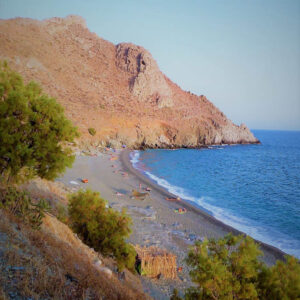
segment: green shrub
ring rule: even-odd
[[[270,268],[265,266],[262,271],[259,275],[259,281],[260,299],[269,300],[267,299],[277,300],[300,299],[300,267],[299,260],[292,256],[286,256],[286,262],[281,261],[277,261],[275,265]]]
[[[0,62],[0,139],[1,143],[0,152],[0,181],[7,183],[25,181],[35,176],[51,180],[64,171],[66,167],[70,167],[74,159],[71,149],[67,147],[67,143],[72,142],[78,135],[76,128],[72,126],[71,122],[65,118],[63,107],[57,103],[55,99],[44,94],[38,84],[31,82],[25,85],[22,78],[18,73],[14,72],[5,63]]]
[[[12,214],[23,220],[26,223],[30,224],[33,229],[40,229],[42,222],[46,212],[50,210],[48,203],[44,199],[40,199],[38,203],[33,203],[29,194],[25,191],[20,191],[13,187],[9,187],[5,189],[0,189],[0,207],[8,211]]]
[[[134,268],[136,253],[133,247],[124,240],[130,235],[131,231],[130,227],[132,222],[130,218],[126,214],[124,210],[120,213],[108,207],[106,201],[101,198],[99,193],[88,190],[85,191],[81,190],[76,193],[69,196],[69,216],[72,229],[78,234],[79,234],[84,242],[91,247],[100,252],[105,256],[111,256],[115,258],[118,264],[120,270],[126,267],[134,272]]]
[[[179,295],[179,293],[177,289],[175,289],[174,288],[173,293],[170,298],[170,300],[181,300],[182,299]]]
[[[56,208],[56,212],[55,216],[56,214],[57,219],[63,223],[67,224],[68,222],[68,218],[67,209],[64,205],[60,204],[58,204]]]
[[[300,268],[299,261],[293,257],[287,257],[286,262],[278,261],[275,266],[269,268],[257,259],[262,252],[258,249],[258,245],[250,237],[236,236],[230,234],[219,240],[210,239],[206,240],[202,243],[196,242],[189,252],[187,259],[187,263],[191,267],[190,276],[195,285],[187,289],[183,299],[272,299],[276,300],[283,299],[299,299],[300,293]],[[174,294],[172,299],[178,299],[178,294]]]
[[[94,136],[96,134],[96,130],[93,128],[88,128],[88,133],[89,131],[90,135]]]

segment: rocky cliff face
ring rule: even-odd
[[[157,64],[148,51],[141,47],[132,44],[122,43],[117,45],[117,66],[131,74],[132,74],[129,85],[130,90],[134,96],[136,96],[139,101],[152,103],[160,108],[167,107],[173,107],[172,92],[163,75],[160,71]]]
[[[6,59],[13,69],[21,73],[27,81],[34,80],[40,83],[46,92],[56,98],[65,108],[66,114],[78,127],[82,134],[81,141],[91,142],[95,145],[106,145],[119,146],[123,143],[132,148],[147,147],[198,147],[204,145],[227,143],[257,143],[258,141],[245,125],[237,126],[229,120],[204,96],[198,96],[182,90],[161,72],[156,62],[148,51],[141,47],[128,43],[123,43],[116,45],[100,38],[95,34],[90,32],[82,18],[77,16],[69,16],[65,18],[54,18],[42,21],[19,18],[8,20],[0,20],[0,59]],[[97,134],[92,138],[88,133],[88,127],[96,128]]]

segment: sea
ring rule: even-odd
[[[133,166],[156,183],[176,195],[184,199],[213,216],[217,219],[261,241],[274,246],[289,254],[300,258],[300,131],[277,131],[253,130],[254,135],[260,140],[262,144],[244,145],[219,145],[201,149],[193,149],[159,150],[155,149],[131,152],[131,161]]]

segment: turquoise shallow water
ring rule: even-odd
[[[142,151],[135,151],[131,153],[131,160],[134,166],[154,181],[168,190],[184,199],[189,200],[223,222],[236,228],[248,234],[257,239],[277,247],[286,252],[300,258],[300,132],[276,131],[266,131],[258,130],[253,132],[260,140],[262,145],[254,145],[216,146],[209,149],[150,150]]]

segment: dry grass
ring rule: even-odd
[[[154,246],[148,247],[141,247],[136,244],[135,249],[141,262],[141,273],[151,278],[159,278],[160,276],[164,276],[164,278],[177,279],[177,274],[176,255],[173,254],[163,249]]]
[[[62,183],[49,181],[44,179],[36,178],[28,183],[22,185],[21,187],[29,192],[31,196],[32,197],[37,199],[44,198],[48,200],[53,203],[59,202],[66,205],[67,203],[67,194],[70,192]]]
[[[132,288],[132,282],[121,281],[114,275],[109,279],[106,275],[96,270],[91,261],[92,255],[87,255],[86,246],[74,247],[82,242],[76,242],[76,238],[70,233],[66,232],[66,241],[62,240],[62,230],[56,237],[55,232],[51,233],[51,227],[44,228],[40,231],[34,231],[29,227],[19,222],[12,216],[0,210],[0,230],[1,234],[0,239],[0,280],[2,291],[0,288],[0,299],[7,297],[12,293],[22,298],[45,299],[145,299],[150,298],[139,291]],[[52,217],[50,218],[53,222],[65,226]],[[138,286],[140,285],[138,277],[134,277],[130,280],[136,280]]]
[[[21,189],[26,190],[30,195],[34,203],[39,201],[38,200],[42,198],[45,199],[51,208],[51,213],[55,215],[61,222],[67,223],[68,221],[67,207],[68,201],[68,194],[74,192],[74,191],[66,186],[59,182],[50,181],[40,178],[36,178],[21,186]]]

